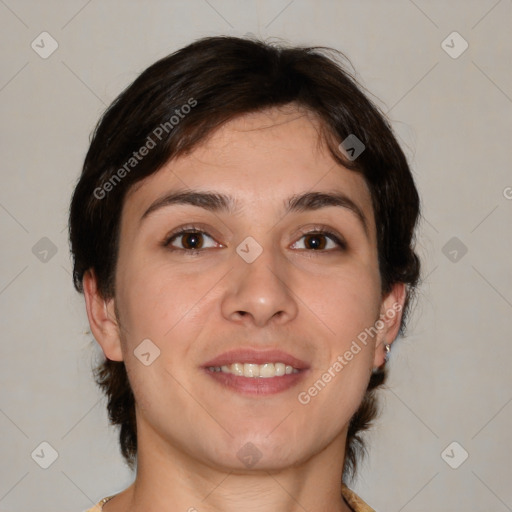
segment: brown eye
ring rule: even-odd
[[[196,232],[186,233],[182,235],[182,244],[184,248],[188,250],[191,249],[198,249],[202,247],[203,243],[203,237],[202,233]]]
[[[305,249],[311,251],[316,251],[329,252],[336,249],[341,250],[346,249],[346,244],[337,236],[333,233],[322,231],[320,232],[312,232],[304,234],[294,245],[293,248]],[[296,245],[302,241],[302,247]]]
[[[212,237],[205,233],[196,229],[189,229],[185,229],[173,234],[162,244],[172,250],[187,252],[199,252],[199,250],[209,248],[216,247],[215,242]],[[208,238],[212,242],[207,242]],[[211,245],[206,245],[208,243]]]
[[[306,248],[316,250],[320,250],[324,249],[327,244],[325,235],[317,234],[310,234],[305,236],[305,244]]]

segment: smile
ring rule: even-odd
[[[242,395],[250,395],[259,397],[283,392],[302,383],[310,372],[310,366],[307,362],[279,349],[258,350],[251,347],[243,347],[224,352],[203,363],[202,370],[219,385],[223,388]]]
[[[298,369],[281,362],[268,362],[263,364],[245,363],[237,363],[239,362],[228,365],[216,366],[211,366],[206,369],[212,372],[220,372],[228,374],[232,374],[238,376],[252,378],[268,378],[279,377],[299,372]]]

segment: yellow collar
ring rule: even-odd
[[[342,484],[342,495],[346,502],[351,507],[354,512],[374,512],[376,511],[367,504],[358,496],[344,484]]]

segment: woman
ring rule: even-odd
[[[95,375],[107,398],[111,423],[120,426],[120,450],[137,477],[124,492],[105,498],[91,510],[104,512],[270,510],[372,511],[348,486],[364,447],[361,435],[377,413],[375,391],[385,380],[385,364],[391,344],[405,327],[405,315],[420,272],[413,244],[420,201],[407,162],[387,122],[328,49],[275,46],[234,36],[201,39],[149,67],[114,101],[97,126],[70,207],[70,236],[76,289],[84,293],[90,327],[106,358]]]

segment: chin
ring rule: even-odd
[[[275,428],[279,421],[274,421],[271,428],[249,430],[243,435],[237,435],[228,442],[226,457],[220,463],[232,470],[271,471],[280,470],[300,463],[308,458],[305,448],[304,437],[299,443],[292,434],[284,429],[279,433]]]

